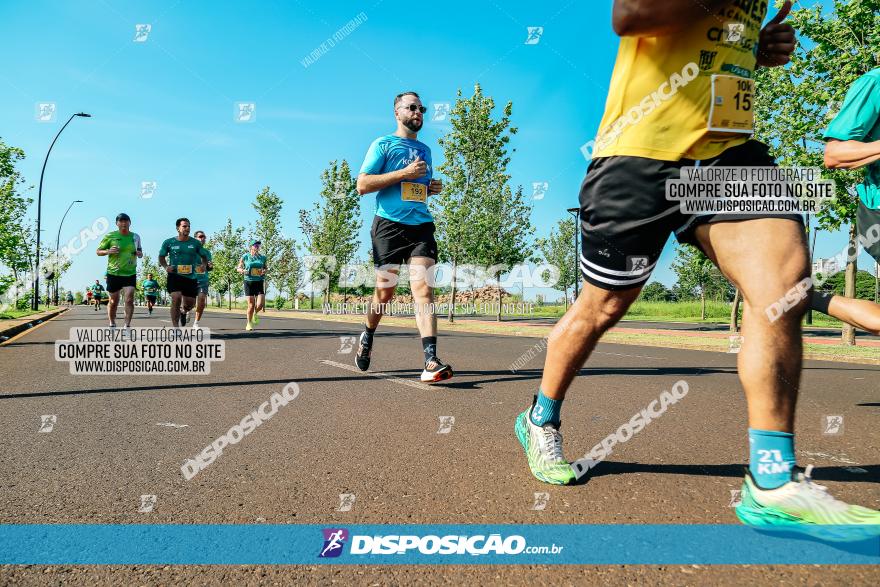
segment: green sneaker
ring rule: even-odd
[[[824,526],[847,526],[842,529],[844,536],[828,535],[830,539],[851,537],[861,539],[867,534],[873,536],[880,535],[880,511],[846,503],[835,498],[829,494],[826,487],[813,482],[810,475],[812,468],[811,464],[805,469],[794,467],[791,480],[783,486],[773,489],[762,489],[756,483],[748,469],[741,492],[741,502],[736,508],[736,515],[744,524],[761,527]]]
[[[557,485],[565,485],[573,482],[576,478],[572,466],[563,458],[562,443],[562,436],[557,427],[552,424],[548,423],[541,427],[534,425],[529,418],[531,408],[518,415],[514,430],[525,452],[531,472],[537,479],[546,483]]]
[[[254,312],[252,320],[253,325],[255,326],[259,324],[260,320],[260,318],[258,312]]]

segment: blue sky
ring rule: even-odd
[[[333,159],[346,159],[357,169],[372,139],[395,129],[390,99],[401,90],[417,90],[425,103],[453,101],[459,88],[469,95],[477,81],[500,104],[513,101],[513,122],[518,128],[509,172],[531,195],[533,182],[549,182],[547,196],[534,202],[533,221],[542,237],[576,202],[587,163],[578,148],[596,134],[618,43],[610,27],[610,2],[458,2],[411,4],[395,2],[257,2],[253,3],[117,2],[108,0],[90,3],[6,2],[0,4],[0,20],[6,45],[13,49],[0,72],[0,138],[25,150],[28,157],[20,166],[35,199],[42,159],[56,131],[73,111],[91,112],[92,119],[75,119],[57,142],[48,164],[43,192],[43,238],[54,243],[59,221],[71,200],[82,199],[64,221],[62,244],[102,215],[111,219],[120,211],[128,211],[149,255],[155,257],[162,240],[174,234],[174,218],[185,215],[211,235],[230,217],[240,226],[255,220],[250,203],[262,186],[269,186],[285,200],[284,232],[300,240],[296,213],[316,201],[321,170]],[[94,255],[94,241],[75,261],[61,285],[78,289],[104,274],[105,260]],[[323,42],[361,12],[367,19],[307,68],[300,62]],[[832,256],[845,246],[844,234],[820,233],[817,255]],[[442,124],[427,122],[419,138],[433,148],[435,164],[443,158],[436,141],[445,130]],[[373,198],[362,200],[361,256],[367,258]],[[669,285],[675,280],[668,268],[674,249],[669,242],[654,277]],[[234,122],[235,102],[255,102],[256,122]],[[57,103],[57,120],[49,124],[35,120],[36,103]],[[545,27],[539,44],[525,45],[529,25]],[[136,24],[151,24],[146,42],[134,42]],[[140,198],[142,181],[158,182],[153,198]],[[868,257],[861,255],[860,267],[873,267]]]

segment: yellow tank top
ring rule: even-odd
[[[672,161],[684,158],[701,160],[715,157],[729,148],[745,142],[751,134],[751,108],[753,101],[753,81],[759,32],[767,10],[768,0],[732,0],[727,6],[696,21],[684,31],[664,37],[622,37],[620,43],[604,114],[593,150],[593,158],[622,155]]]

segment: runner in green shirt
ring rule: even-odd
[[[97,256],[108,256],[107,273],[107,290],[110,296],[108,307],[109,324],[111,328],[116,328],[116,315],[121,290],[125,295],[124,321],[126,329],[130,327],[134,309],[134,294],[136,286],[137,259],[143,256],[140,238],[137,234],[130,231],[131,219],[126,213],[119,213],[116,218],[116,223],[118,230],[105,235],[98,246]]]
[[[854,169],[865,168],[865,182],[856,186],[859,197],[857,217],[858,231],[863,240],[865,250],[880,264],[880,177],[880,66],[870,71],[856,80],[849,89],[840,110],[825,131],[825,165],[832,169]],[[813,292],[812,308],[874,334],[880,333],[880,306],[870,301],[824,293]]]
[[[170,312],[172,325],[176,327],[186,325],[188,312],[195,306],[198,289],[198,283],[196,279],[196,273],[199,268],[206,270],[206,253],[198,240],[190,237],[190,221],[186,218],[180,218],[176,220],[177,236],[165,240],[160,247],[159,256],[159,263],[168,273],[167,285],[166,289],[171,296]]]
[[[148,314],[152,314],[154,306],[156,302],[159,289],[159,284],[154,278],[153,273],[148,273],[145,280],[142,282],[142,286],[147,304]]]
[[[246,330],[252,330],[259,322],[259,312],[264,310],[265,302],[265,293],[264,282],[267,269],[267,259],[265,255],[260,254],[261,241],[257,240],[251,244],[249,253],[242,256],[237,267],[237,271],[244,276],[244,293],[247,298],[247,317]]]
[[[200,328],[199,323],[205,308],[209,289],[209,272],[213,269],[212,256],[210,250],[205,247],[206,239],[206,234],[200,230],[195,233],[196,239],[202,244],[204,253],[206,253],[206,267],[203,271],[197,268],[196,275],[198,286],[198,291],[195,320],[193,324],[194,329]]]
[[[104,288],[100,283],[100,280],[96,279],[94,284],[88,288],[92,292],[94,301],[95,311],[98,311],[103,296]]]

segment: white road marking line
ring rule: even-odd
[[[169,422],[164,422],[166,423],[157,423],[157,425],[167,427],[178,428],[188,427],[188,425],[182,425]]]
[[[363,372],[354,366],[327,360],[319,360],[320,363],[340,368],[357,373],[384,379],[397,383],[418,389],[430,391],[434,391],[432,386],[419,382],[400,378],[386,373],[375,371],[369,371]]]
[[[797,451],[801,454],[809,456],[814,457],[824,458],[839,463],[856,465],[856,462],[851,460],[844,457],[840,457],[825,453],[819,452]]]

